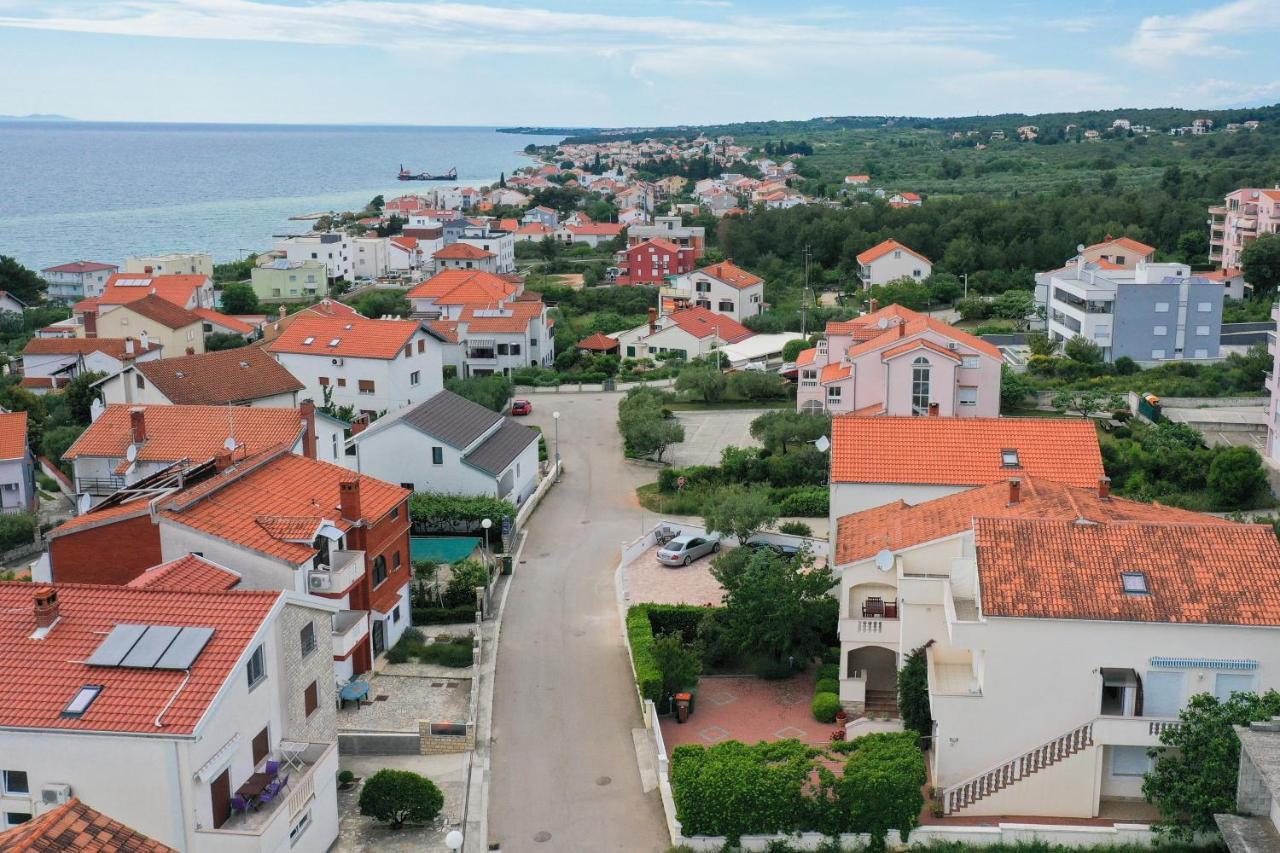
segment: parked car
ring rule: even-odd
[[[657,551],[657,559],[663,564],[669,566],[687,566],[694,560],[711,553],[718,552],[721,547],[719,536],[697,536],[684,534],[670,540]]]
[[[800,553],[801,548],[795,544],[773,542],[761,539],[757,537],[754,537],[742,546],[753,551],[766,550],[770,550],[779,555],[779,556],[790,557]]]
[[[530,401],[525,399],[515,399],[512,404],[510,414],[513,416],[520,416],[529,415],[532,411],[532,405]]]
[[[778,368],[778,372],[783,378],[793,380],[798,376],[798,366],[796,362],[786,362]]]
[[[757,372],[762,373],[767,372],[768,368],[764,362],[749,362],[741,368],[742,371],[751,372]]]

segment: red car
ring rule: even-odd
[[[523,399],[517,399],[513,401],[510,414],[513,416],[521,416],[530,414],[532,411],[532,405],[530,401]]]

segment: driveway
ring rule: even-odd
[[[692,465],[719,465],[722,449],[728,446],[760,446],[758,442],[749,435],[750,422],[771,409],[752,410],[727,410],[700,412],[677,412],[676,416],[685,429],[685,441],[669,449],[667,457],[675,467],[686,467]]]
[[[616,423],[616,407],[621,394],[565,394],[542,400],[528,420],[543,427],[553,459],[556,451],[552,410],[561,411],[559,446],[567,470],[533,516],[521,563],[516,568],[500,634],[495,688],[488,840],[507,853],[527,851],[664,851],[670,846],[658,793],[644,793],[631,731],[643,727],[615,604],[613,578],[622,542],[640,535],[643,515],[632,494],[637,485],[655,478],[654,470],[624,465]]]
[[[716,606],[721,604],[724,593],[723,586],[712,576],[711,569],[714,554],[703,557],[684,567],[669,567],[659,562],[656,555],[660,546],[654,546],[645,551],[626,569],[626,581],[631,603],[711,605]]]

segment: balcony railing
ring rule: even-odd
[[[330,563],[326,566],[318,566],[309,573],[308,591],[316,593],[342,593],[362,579],[365,571],[365,555],[364,551],[336,550],[330,553]]]
[[[110,476],[106,477],[85,477],[76,479],[78,493],[85,493],[95,496],[104,496],[112,494],[125,487],[125,479],[120,476]]]
[[[332,634],[333,656],[338,657],[345,657],[368,635],[369,627],[368,610],[342,610],[333,616]]]

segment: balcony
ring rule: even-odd
[[[125,487],[125,479],[120,476],[109,476],[107,477],[85,477],[76,479],[76,488],[78,493],[87,494],[94,496],[107,496]]]
[[[365,555],[364,551],[336,550],[330,553],[330,562],[327,566],[321,565],[308,572],[308,591],[319,594],[340,594],[349,589],[362,579],[365,573]]]
[[[936,697],[948,697],[981,698],[982,688],[974,673],[972,653],[968,650],[934,645],[927,650],[929,695]]]
[[[332,636],[333,656],[338,657],[346,657],[368,635],[369,629],[368,610],[343,610],[333,615],[332,630]]]
[[[1148,747],[1160,745],[1160,734],[1164,731],[1179,726],[1179,721],[1175,718],[1119,716],[1102,716],[1093,721],[1093,741],[1099,745],[1140,746]]]

